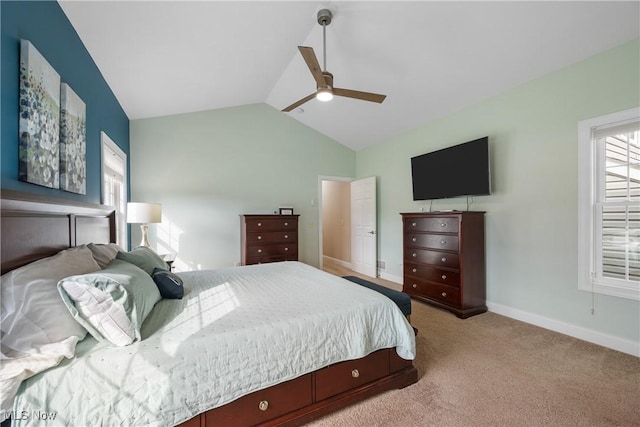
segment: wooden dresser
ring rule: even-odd
[[[455,211],[453,212],[419,213],[402,213],[403,223],[403,291],[414,298],[451,311],[459,317],[464,318],[487,311],[486,299],[485,247],[484,212]]]
[[[283,261],[298,261],[298,215],[241,215],[241,265],[247,265]]]

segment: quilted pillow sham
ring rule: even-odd
[[[65,278],[58,283],[58,290],[71,315],[95,338],[100,341],[107,341],[117,346],[125,346],[141,339],[140,330],[143,322],[154,306],[161,298],[159,291],[152,279],[147,273],[134,265],[118,259],[113,259],[105,269],[94,273],[69,277]]]
[[[116,256],[116,258],[135,265],[145,271],[150,277],[153,273],[154,268],[158,268],[167,269],[167,265],[165,261],[151,249],[146,247],[141,246],[134,249],[129,252],[125,252],[119,251]]]

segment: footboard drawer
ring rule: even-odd
[[[380,378],[389,374],[389,349],[385,349],[375,352],[364,358],[356,360],[341,362],[327,367],[316,372],[316,401],[322,400],[353,388],[362,385]]]
[[[258,424],[312,404],[312,373],[250,394],[228,404],[205,413],[205,426],[209,427],[232,426],[246,426]]]

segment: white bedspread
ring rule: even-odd
[[[23,382],[14,406],[15,425],[140,425],[167,426],[180,423],[200,413],[232,401],[244,395],[302,375],[340,361],[359,358],[381,348],[397,347],[398,354],[407,360],[415,357],[415,340],[413,330],[395,304],[379,293],[298,262],[286,262],[218,270],[180,273],[185,283],[185,297],[181,300],[164,300],[158,303],[143,325],[143,340],[122,348],[106,346],[89,337],[78,344],[75,358]]]

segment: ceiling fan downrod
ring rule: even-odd
[[[326,64],[326,26],[330,24],[332,19],[332,14],[330,10],[326,9],[321,9],[317,14],[317,20],[319,24],[323,26],[323,70],[325,73],[327,69]]]

